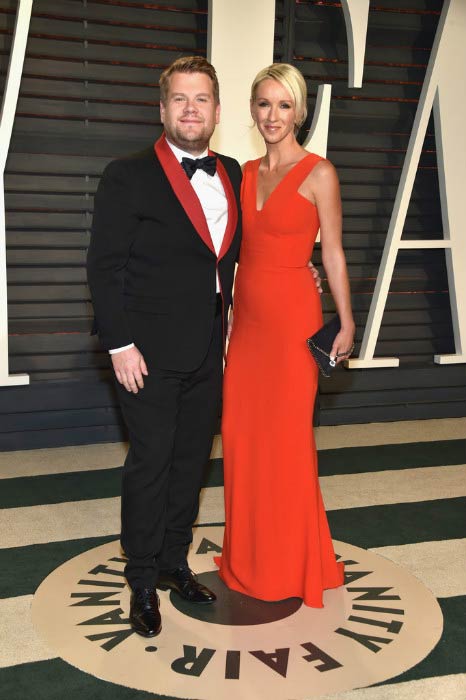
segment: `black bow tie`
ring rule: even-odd
[[[190,180],[196,171],[196,170],[201,169],[211,176],[215,175],[216,169],[216,156],[206,156],[206,157],[194,159],[186,157],[182,157],[181,165],[185,171]]]

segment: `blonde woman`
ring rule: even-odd
[[[225,477],[226,527],[222,557],[218,559],[220,576],[230,588],[263,600],[273,601],[297,596],[311,607],[323,607],[323,590],[344,584],[343,564],[337,564],[318,482],[317,458],[312,425],[312,416],[319,370],[306,347],[306,339],[323,325],[319,294],[307,267],[319,227],[321,232],[322,260],[342,326],[331,351],[340,361],[349,356],[354,334],[348,277],[341,239],[341,205],[337,175],[331,162],[301,148],[295,137],[306,116],[306,84],[300,72],[289,64],[273,64],[257,74],[251,92],[251,115],[267,147],[265,156],[245,164],[242,186],[243,238],[235,291],[235,312],[224,385],[223,434]]]

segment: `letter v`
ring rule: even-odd
[[[14,34],[0,120],[0,386],[29,384],[29,376],[25,374],[9,375],[8,352],[8,322],[7,299],[5,215],[4,194],[4,171],[10,143],[21,79],[29,27],[32,8],[32,0],[20,0],[18,7]]]

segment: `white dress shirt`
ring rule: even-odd
[[[228,218],[228,204],[225,192],[217,171],[213,176],[207,174],[204,170],[198,169],[194,174],[190,181],[201,204],[205,216],[212,241],[217,257],[222,245]],[[180,164],[183,157],[193,158],[193,155],[180,149],[171,143],[167,138],[167,143]],[[130,348],[134,347],[134,343],[122,347],[109,350],[109,354],[114,354]],[[216,292],[220,292],[220,285],[217,271]],[[208,156],[208,148],[205,152],[195,157],[200,158]]]
[[[219,254],[223,240],[226,228],[228,216],[228,204],[225,192],[217,171],[212,177],[203,170],[197,169],[190,181],[200,201],[207,223],[216,254]],[[180,164],[183,157],[193,158],[193,155],[186,152],[173,145],[167,139],[167,142]],[[201,158],[208,155],[208,148],[207,150],[195,158]],[[221,291],[217,275],[217,292]]]

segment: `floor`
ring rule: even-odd
[[[303,700],[316,697],[351,700],[419,699],[466,700],[465,621],[466,579],[466,419],[441,420],[317,428],[320,480],[337,553],[346,563],[347,580],[344,589],[327,592],[323,611],[306,609],[295,599],[267,605],[228,591],[216,578],[213,557],[220,549],[224,517],[221,439],[216,436],[201,498],[201,506],[190,563],[208,585],[216,586],[219,600],[215,608],[193,611],[167,592],[161,595],[164,629],[152,644],[132,634],[126,620],[128,599],[121,575],[124,563],[117,541],[119,513],[119,484],[126,446],[118,443],[0,454],[0,688],[10,700],[24,700],[34,687],[35,698],[118,700],[156,698]]]

